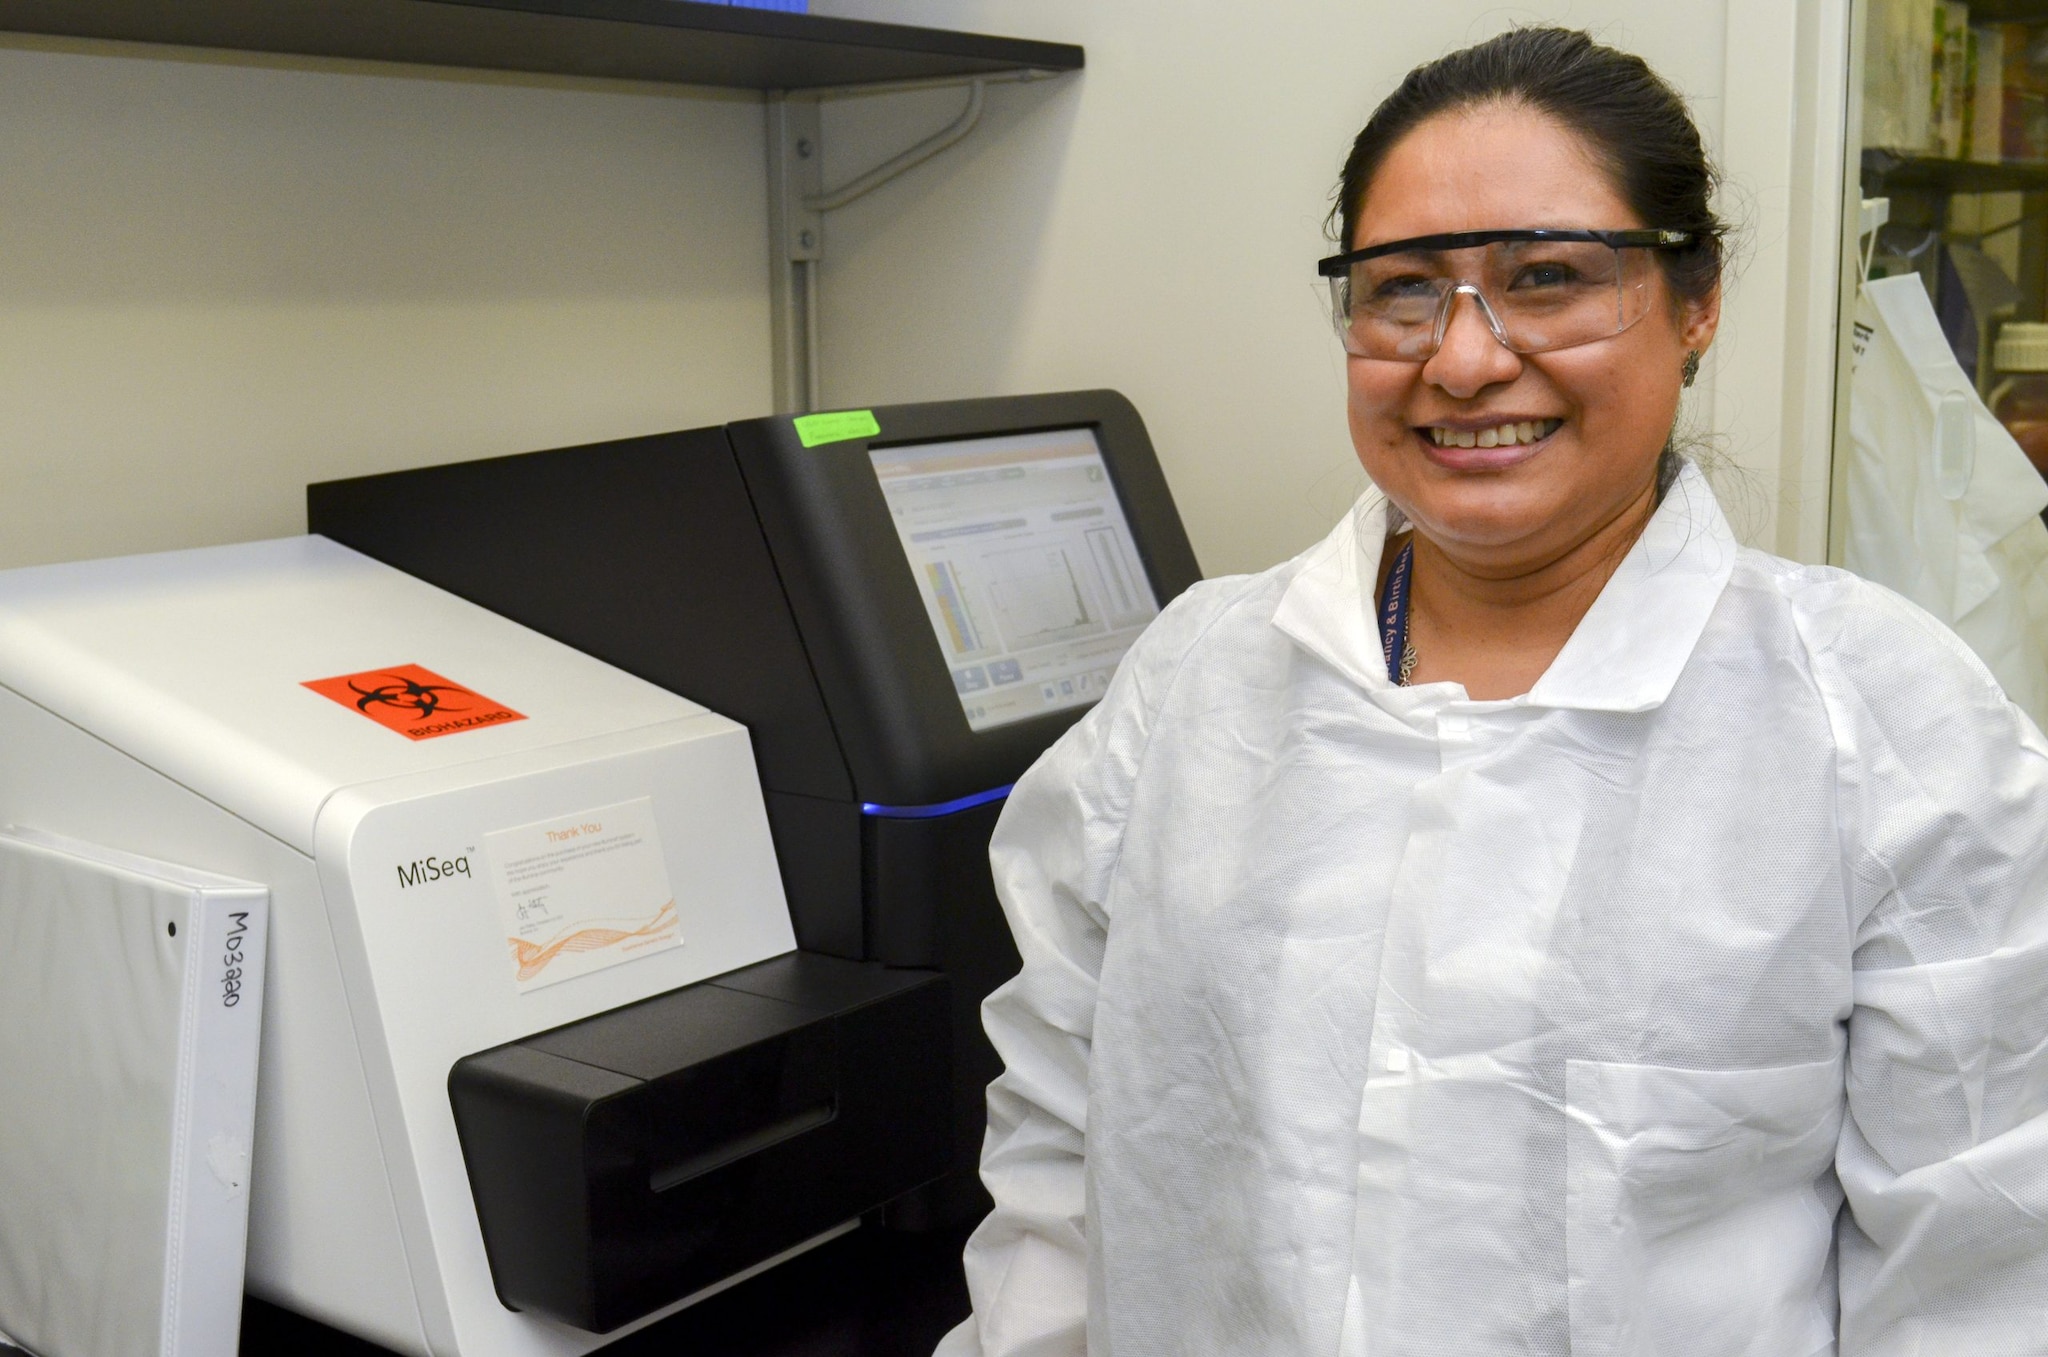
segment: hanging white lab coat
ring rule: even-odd
[[[2048,1337],[2048,745],[1952,634],[1894,595],[1841,571],[1796,566],[1737,546],[1702,476],[1689,466],[1549,671],[1524,698],[1473,702],[1448,682],[1400,689],[1387,681],[1371,603],[1387,514],[1369,497],[1319,546],[1269,573],[1200,584],[1167,610],[1126,659],[1104,700],[1017,784],[994,839],[996,880],[1025,965],[983,1008],[1007,1071],[992,1086],[982,1174],[997,1203],[965,1254],[975,1314],[939,1348],[944,1357],[1243,1354],[1247,1357],[1810,1357],[1873,1357],[2041,1353]]]
[[[1979,398],[1954,356],[1917,273],[1866,283],[1856,309],[1856,363],[1851,396],[1852,455],[1847,469],[1848,527],[1843,562],[1849,569],[1898,591],[1955,629],[2000,680],[2008,695],[2040,724],[2048,724],[2048,526],[2038,516],[2048,504],[2048,484]],[[1944,401],[1954,428],[1942,428]]]

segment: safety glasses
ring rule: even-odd
[[[1654,252],[1683,249],[1695,243],[1692,232],[1655,229],[1619,230],[1523,229],[1447,233],[1391,242],[1322,259],[1317,271],[1330,281],[1335,326],[1348,354],[1371,359],[1424,362],[1439,349],[1458,295],[1469,295],[1495,338],[1512,352],[1529,354],[1571,347],[1619,334],[1641,319],[1653,302]]]

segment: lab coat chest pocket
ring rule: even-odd
[[[1567,1061],[1567,1261],[1572,1353],[1577,1357],[1799,1357],[1833,1352],[1834,1314],[1827,1287],[1834,1220],[1841,1198],[1831,1167],[1843,1113],[1843,1070],[1839,1058],[1805,1064],[1717,1071],[1577,1060]]]

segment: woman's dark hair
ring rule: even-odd
[[[1718,178],[1682,97],[1639,57],[1599,44],[1585,32],[1547,26],[1518,28],[1415,68],[1373,114],[1352,145],[1331,217],[1339,249],[1350,249],[1367,189],[1395,143],[1436,115],[1489,104],[1519,104],[1551,116],[1583,137],[1604,163],[1620,195],[1646,227],[1691,231],[1698,243],[1682,250],[1657,252],[1675,294],[1689,301],[1703,301],[1721,281],[1726,225],[1714,213],[1710,202]],[[1568,225],[1548,222],[1498,225]]]

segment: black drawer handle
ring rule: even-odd
[[[662,1193],[703,1175],[763,1151],[777,1144],[828,1124],[836,1118],[836,1104],[834,1100],[781,1119],[757,1131],[740,1136],[685,1158],[650,1175],[649,1186],[654,1193]]]

